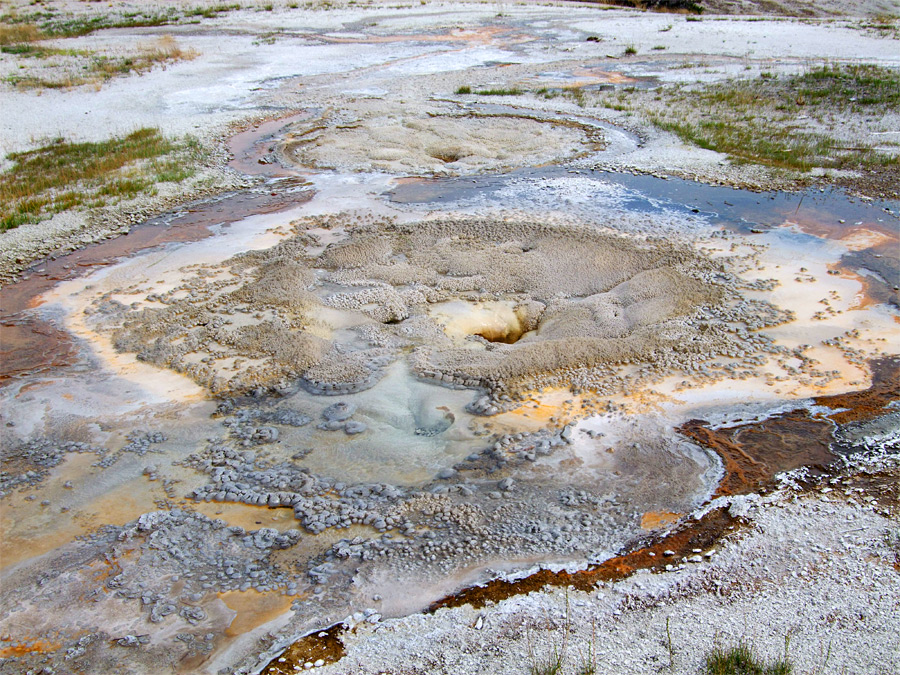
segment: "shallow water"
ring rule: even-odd
[[[542,183],[551,188],[553,179],[570,179],[576,175],[592,184],[591,196],[601,200],[606,199],[631,212],[654,214],[669,211],[688,217],[695,216],[707,225],[721,225],[745,235],[791,222],[827,238],[841,238],[858,229],[869,229],[897,237],[899,202],[893,201],[860,200],[837,188],[815,189],[799,192],[756,192],[689,181],[681,178],[557,167],[540,167],[520,170],[501,175],[406,180],[389,192],[390,200],[402,204],[431,205],[469,205],[488,200],[498,192],[523,183]],[[557,194],[546,197],[562,202],[567,199],[579,206],[577,193],[567,194],[558,189]],[[515,203],[504,206],[515,208]]]

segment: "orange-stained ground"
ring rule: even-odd
[[[39,639],[29,643],[20,642],[6,647],[0,648],[0,658],[20,657],[30,653],[38,653],[53,652],[61,648],[61,644]],[[7,640],[9,636],[0,636],[0,640]]]
[[[275,619],[289,611],[294,597],[286,595],[276,591],[262,593],[255,590],[246,591],[230,591],[218,593],[218,597],[231,609],[235,611],[237,615],[225,633],[229,637],[239,636]]]
[[[641,520],[641,528],[650,531],[660,529],[678,521],[682,514],[664,511],[654,512],[651,511],[644,514]]]

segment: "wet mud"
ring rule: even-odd
[[[74,363],[77,356],[77,350],[68,333],[57,328],[49,322],[21,317],[7,316],[0,319],[0,386],[11,379],[24,375],[33,375],[63,368]]]
[[[854,272],[862,278],[866,301],[877,304],[881,303],[900,307],[900,259],[900,240],[885,242],[863,250],[849,252],[842,256],[839,269]]]
[[[301,113],[280,117],[254,125],[230,138],[227,143],[228,149],[233,158],[228,165],[232,168],[247,175],[259,175],[271,177],[280,176],[297,176],[297,169],[282,166],[278,158],[277,149],[283,135],[290,126],[308,117],[310,113]]]

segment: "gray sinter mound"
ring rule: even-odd
[[[610,392],[617,388],[609,368],[633,363],[662,372],[691,368],[718,355],[744,356],[767,342],[745,330],[781,322],[785,317],[766,303],[739,301],[732,278],[692,249],[665,241],[617,236],[588,227],[498,220],[446,220],[401,224],[342,216],[297,222],[294,235],[271,249],[241,254],[212,269],[203,269],[183,285],[162,294],[150,293],[129,307],[105,297],[94,306],[101,325],[114,331],[116,348],[137,353],[137,358],[187,374],[216,394],[233,395],[301,379],[310,392],[346,395],[376,384],[388,364],[404,356],[415,375],[451,385],[484,388],[496,396],[550,385],[575,385]]]

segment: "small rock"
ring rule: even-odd
[[[344,426],[344,432],[348,435],[354,435],[359,434],[364,432],[368,429],[367,425],[361,422],[352,420],[347,422]]]

